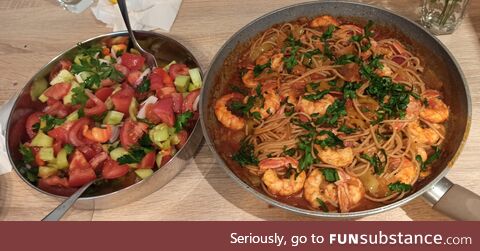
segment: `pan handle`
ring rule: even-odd
[[[431,189],[424,194],[424,198],[430,203],[432,204],[434,209],[456,220],[473,221],[480,221],[480,196],[469,190],[459,185],[456,185],[446,178],[443,178],[435,184]]]

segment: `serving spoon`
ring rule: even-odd
[[[93,180],[86,184],[81,187],[67,199],[53,210],[45,217],[41,220],[44,221],[59,221],[62,217],[73,205],[77,200],[83,193],[86,190],[96,181],[100,179],[95,179],[97,180]]]
[[[146,58],[146,62],[149,67],[157,67],[158,65],[154,55],[147,51],[142,48],[138,42],[135,37],[134,32],[131,28],[128,13],[127,5],[125,0],[118,0],[117,2],[124,21],[126,27],[129,34],[130,40],[132,43],[134,48],[139,51],[142,55],[142,56]]]

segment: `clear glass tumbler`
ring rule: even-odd
[[[449,34],[453,33],[464,17],[467,7],[469,0],[423,0],[421,23],[425,27],[435,34],[438,35]]]
[[[57,0],[63,8],[70,11],[71,12],[76,13],[80,13],[82,12],[90,6],[93,2],[93,0]]]

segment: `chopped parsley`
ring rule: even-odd
[[[319,145],[323,148],[328,147],[333,147],[338,145],[339,146],[343,147],[344,145],[342,140],[336,136],[333,132],[326,130],[321,130],[319,133],[320,136],[326,135],[328,136],[324,139],[320,140],[321,139],[316,139],[315,142],[315,144]]]
[[[304,53],[303,56],[306,58],[311,59],[313,56],[321,53],[321,51],[317,48],[318,49],[311,50]]]
[[[360,157],[366,160],[373,166],[375,174],[379,175],[383,173],[385,169],[386,161],[384,164],[381,160],[379,156],[380,155],[375,154],[372,156],[370,156],[366,154],[361,154]],[[386,154],[384,149],[380,149],[382,150],[380,151],[384,156],[386,159]]]
[[[303,98],[310,101],[316,101],[322,99],[326,94],[330,93],[330,90],[322,90],[324,91],[320,91],[314,94],[303,95],[305,96]]]
[[[367,39],[368,42],[366,44],[362,45],[361,46],[361,51],[363,52],[368,50],[371,46],[370,40],[369,39],[373,34],[372,30],[371,30],[374,23],[372,20],[369,20],[367,24],[364,27],[364,35],[355,35],[351,37],[351,40],[356,42],[360,42],[364,39]]]
[[[129,153],[118,158],[117,161],[120,165],[126,164],[139,163],[147,153],[151,151],[151,149],[149,149],[141,147],[135,147],[135,146],[130,148]]]
[[[43,125],[42,130],[42,131],[46,133],[51,130],[57,125],[60,125],[64,123],[65,121],[65,119],[59,118],[57,118],[48,114],[47,114],[40,117],[40,125]]]
[[[345,83],[342,89],[343,91],[343,95],[345,99],[352,99],[356,98],[356,90],[361,87],[362,84],[361,83],[351,82],[345,82]]]
[[[440,157],[441,151],[439,147],[438,146],[434,146],[433,149],[434,149],[434,153],[428,157],[426,161],[424,162],[421,157],[420,155],[416,155],[415,159],[416,159],[420,166],[422,172],[427,170],[427,166],[431,164]]]
[[[254,77],[258,77],[264,70],[264,69],[272,67],[271,66],[271,61],[270,61],[266,63],[261,65],[255,65],[254,70],[253,68]]]
[[[256,157],[254,153],[254,146],[246,141],[242,141],[241,144],[240,148],[234,155],[233,153],[232,159],[241,165],[242,167],[248,165],[258,165],[259,161],[257,157]]]
[[[296,149],[294,148],[287,149],[285,145],[284,148],[283,153],[288,156],[292,156],[295,155],[296,151]]]
[[[150,84],[151,84],[149,79],[145,77],[144,77],[142,81],[136,88],[136,90],[140,93],[144,93],[149,91],[150,89]]]
[[[179,114],[177,115],[174,126],[175,130],[175,132],[179,132],[180,131],[185,127],[188,122],[193,116],[193,112],[189,111],[184,112],[186,113]]]
[[[325,178],[328,182],[335,182],[339,180],[340,179],[338,173],[336,169],[332,168],[324,168],[321,170]]]
[[[312,152],[312,141],[313,141],[315,137],[315,133],[308,133],[310,134],[303,135],[299,137],[299,139],[298,148],[304,152],[304,154],[301,158],[299,162],[299,166],[300,170],[305,170],[309,167],[314,163],[314,157],[311,152]]]
[[[34,162],[35,158],[32,149],[28,147],[23,144],[20,144],[19,149],[20,154],[21,152],[22,158],[24,163],[27,164]]]
[[[333,33],[335,30],[337,28],[333,25],[329,25],[322,35],[321,38],[322,41],[326,41],[328,39],[332,38]]]
[[[397,192],[406,192],[412,189],[412,186],[410,184],[406,184],[399,181],[397,181],[397,182],[389,184],[388,187],[390,191]]]
[[[342,132],[346,134],[351,134],[355,132],[356,131],[358,130],[355,128],[351,128],[347,126],[345,124],[341,126],[338,130],[340,132]]]
[[[282,61],[285,63],[285,66],[289,72],[298,64],[296,57],[297,52],[302,44],[300,40],[296,40],[291,33],[287,38],[287,47],[291,47],[288,57],[283,57]]]
[[[323,212],[327,212],[329,211],[327,206],[325,202],[319,198],[318,197],[316,198],[318,205],[319,203],[319,206],[322,210]]]
[[[337,59],[335,63],[335,64],[340,65],[344,65],[350,63],[357,63],[361,60],[358,57],[358,56],[351,54],[345,54],[347,55],[343,55],[338,58]]]
[[[337,99],[332,105],[328,106],[326,113],[322,116],[319,117],[314,121],[316,125],[321,125],[326,124],[332,126],[336,125],[339,119],[347,114],[345,108],[345,101]]]
[[[71,154],[74,150],[75,149],[73,145],[69,144],[65,144],[63,149],[65,150],[67,154]]]

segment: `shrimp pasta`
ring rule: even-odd
[[[445,122],[449,119],[449,106],[443,102],[441,92],[427,88],[429,79],[424,77],[424,63],[408,46],[378,29],[373,22],[358,24],[329,16],[320,16],[312,19],[303,18],[295,21],[276,25],[256,37],[240,55],[234,73],[240,76],[231,78],[228,89],[214,101],[215,115],[221,127],[218,138],[231,163],[240,166],[244,178],[273,198],[296,206],[327,212],[346,212],[364,210],[390,203],[400,199],[414,190],[414,185],[432,173],[432,164],[441,154],[441,146],[446,134]]]

